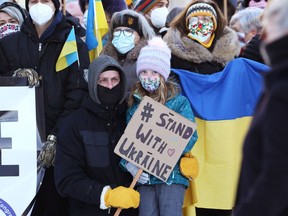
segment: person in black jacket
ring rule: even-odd
[[[29,68],[35,71],[40,78],[40,86],[36,88],[36,94],[37,126],[41,141],[39,142],[44,144],[39,156],[39,164],[46,168],[44,178],[36,198],[36,202],[32,214],[39,216],[43,215],[50,216],[67,215],[66,199],[64,199],[57,193],[54,182],[53,168],[56,138],[63,118],[69,114],[81,104],[84,95],[87,94],[87,84],[83,77],[83,69],[88,68],[89,62],[88,50],[85,44],[78,36],[76,37],[78,50],[79,62],[75,62],[61,71],[56,72],[55,65],[73,24],[59,11],[60,4],[59,0],[48,0],[44,2],[36,0],[26,1],[26,8],[29,13],[22,25],[20,31],[7,36],[0,40],[0,76],[12,76],[16,70]]]
[[[121,214],[131,216],[137,215],[137,208],[140,202],[139,193],[128,187],[132,181],[130,173],[125,172],[120,168],[119,163],[121,158],[113,152],[118,141],[124,132],[126,125],[126,107],[125,94],[127,86],[125,73],[123,69],[115,59],[105,55],[102,55],[94,60],[89,67],[88,78],[89,95],[84,101],[81,107],[65,120],[58,136],[58,140],[55,170],[55,180],[57,189],[61,195],[69,197],[69,216],[75,216],[83,215],[91,216],[113,215],[116,209],[110,207],[120,207],[124,209]],[[132,207],[132,209],[124,210]]]
[[[288,202],[287,198],[288,190],[288,156],[288,147],[287,143],[288,135],[288,115],[287,111],[288,107],[288,51],[287,53],[288,45],[288,13],[287,15],[288,0],[274,0],[266,7],[263,18],[263,42],[261,52],[266,64],[270,65],[272,69],[265,77],[265,88],[256,108],[254,117],[243,145],[243,156],[237,195],[234,213],[233,216],[284,216],[288,215]]]

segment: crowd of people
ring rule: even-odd
[[[288,126],[285,111],[288,107],[288,93],[287,58],[288,16],[285,10],[288,6],[288,0],[240,0],[228,5],[234,9],[230,17],[226,15],[223,5],[213,0],[192,0],[188,4],[173,8],[169,7],[169,0],[108,0],[102,1],[109,29],[107,34],[103,37],[103,48],[99,56],[90,62],[88,50],[84,40],[88,14],[89,0],[78,0],[80,10],[83,14],[80,20],[65,10],[60,0],[26,0],[24,9],[13,0],[0,0],[0,78],[16,76],[23,71],[30,78],[37,78],[37,85],[30,83],[30,87],[35,85],[37,126],[38,164],[45,172],[31,212],[31,216],[105,215],[114,214],[119,207],[123,215],[158,216],[178,216],[185,215],[183,208],[188,189],[193,185],[192,192],[202,198],[204,191],[197,187],[197,175],[204,176],[210,169],[203,169],[203,163],[209,163],[210,157],[206,157],[205,161],[198,161],[193,148],[203,141],[204,129],[199,127],[192,135],[166,182],[146,172],[138,173],[141,168],[115,154],[114,149],[143,98],[147,96],[195,123],[198,119],[191,101],[183,93],[184,86],[180,78],[172,69],[183,70],[206,78],[220,73],[234,60],[240,58],[249,59],[250,64],[262,64],[271,67],[271,71],[263,74],[263,92],[254,110],[251,124],[247,128],[247,135],[243,142],[243,150],[237,153],[243,158],[235,163],[239,163],[239,177],[235,176],[236,181],[231,182],[219,174],[214,176],[216,181],[199,178],[198,183],[203,185],[203,181],[221,188],[227,184],[235,189],[235,200],[230,200],[228,204],[221,202],[222,195],[212,194],[217,198],[214,205],[208,205],[194,199],[195,216],[277,216],[288,215],[287,158],[288,149],[285,145]],[[71,29],[75,29],[78,60],[57,72],[55,66]],[[129,186],[135,176],[140,177],[134,189]],[[203,154],[209,151],[209,146],[205,146]],[[214,143],[222,147],[221,143]]]

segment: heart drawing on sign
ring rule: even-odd
[[[167,152],[170,157],[175,153],[175,149],[173,149],[169,148],[167,151]]]

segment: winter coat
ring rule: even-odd
[[[264,64],[264,61],[261,55],[260,51],[260,47],[261,41],[260,36],[261,35],[257,34],[244,46],[243,51],[240,56],[241,57],[253,60],[261,63]]]
[[[253,216],[257,215],[274,216],[288,216],[288,201],[287,197],[288,193],[288,156],[288,147],[287,143],[288,137],[288,93],[288,56],[287,52],[288,44],[288,35],[266,46],[267,52],[269,54],[272,68],[272,70],[265,78],[265,90],[256,108],[255,115],[252,122],[244,143],[243,150],[243,157],[238,188],[235,211],[235,216]]]
[[[42,97],[39,92],[43,90],[44,98],[45,121],[46,135],[51,134],[56,135],[62,120],[69,113],[80,106],[83,96],[87,90],[87,85],[83,78],[83,69],[88,67],[89,63],[89,59],[87,47],[81,39],[77,37],[77,44],[80,66],[78,69],[77,61],[62,71],[56,72],[55,67],[56,63],[67,37],[71,30],[72,24],[63,16],[61,12],[58,12],[50,26],[46,30],[39,39],[34,26],[29,16],[21,26],[21,31],[12,34],[0,40],[0,72],[1,76],[11,76],[16,69],[22,68],[31,68],[35,70],[42,79],[40,85],[36,90],[36,98]]]
[[[188,119],[194,122],[195,122],[195,120],[194,115],[189,102],[187,98],[181,95],[179,95],[169,100],[165,103],[165,106]],[[167,181],[166,182],[167,185],[174,184],[181,184],[187,187],[188,187],[189,183],[189,180],[181,174],[179,165],[180,161],[180,158],[179,160],[174,168],[171,173]],[[127,122],[129,122],[139,105],[141,101],[141,99],[138,94],[134,94],[134,102],[135,102],[132,107],[130,107],[127,111]],[[184,150],[183,153],[184,154],[190,151],[196,142],[198,138],[197,131],[195,131],[187,145]],[[146,184],[152,185],[157,184],[161,184],[165,183],[153,175],[149,175],[149,182]],[[120,164],[123,169],[126,170],[126,160],[122,159]]]
[[[125,115],[127,108],[125,100],[126,82],[124,71],[119,66],[119,64],[113,59],[107,57],[103,60],[89,66],[89,70],[93,71],[93,73],[89,73],[88,78],[89,95],[84,101],[80,108],[64,120],[62,128],[59,132],[57,148],[55,172],[55,182],[58,193],[69,198],[69,216],[75,216],[83,215],[90,216],[114,215],[115,208],[104,210],[100,209],[100,198],[103,188],[108,185],[112,188],[119,186],[124,186],[128,187],[132,181],[132,176],[121,169],[119,163],[121,158],[114,153],[114,149],[118,141],[124,132],[126,126]],[[107,106],[102,105],[98,97],[97,88],[97,81],[100,74],[107,66],[114,66],[117,64],[121,78],[120,85],[121,96],[119,104]],[[122,215],[137,215],[137,210],[132,209],[122,211]]]
[[[112,39],[110,38],[105,45],[101,54],[104,54],[110,56],[118,61],[118,62],[124,70],[126,74],[128,86],[127,93],[126,92],[127,98],[129,95],[132,87],[138,80],[138,78],[136,74],[136,62],[138,58],[140,51],[143,47],[147,45],[147,39],[143,38],[141,38],[138,44],[136,44],[134,48],[127,53],[127,55],[121,55],[115,48],[112,43]]]
[[[99,208],[100,204],[100,196],[104,186],[109,185],[113,188],[121,185],[128,187],[132,181],[132,176],[119,168],[120,157],[116,155],[113,151],[125,128],[125,119],[126,105],[124,104],[115,107],[115,109],[107,108],[95,103],[88,97],[83,103],[82,107],[66,119],[64,124],[60,131],[58,138],[55,172],[55,181],[58,192],[63,196],[68,196],[69,200],[69,215],[73,216],[86,215],[84,216],[95,215],[108,215],[108,210],[102,210]]]
[[[181,36],[181,33],[176,29],[170,27],[163,39],[166,41],[172,52],[171,65],[172,68],[183,69],[202,74],[212,74],[221,71],[227,63],[239,55],[240,49],[240,45],[236,34],[233,30],[228,27],[225,27],[222,33],[219,37],[214,39],[212,46],[208,49],[199,43],[191,39],[186,36]]]

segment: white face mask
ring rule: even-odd
[[[87,22],[88,14],[88,10],[85,10],[84,14],[83,15],[83,23],[85,28],[87,28]]]
[[[40,25],[40,26],[45,24],[49,21],[50,21],[54,14],[54,12],[50,5],[44,4],[43,4],[39,2],[39,3],[36,4],[31,6],[29,9],[29,13],[32,19],[36,24]]]
[[[167,8],[165,7],[160,7],[162,8],[157,8],[153,10],[152,10],[150,18],[151,19],[151,23],[152,23],[154,27],[159,28],[164,27],[165,25],[167,16],[169,12]]]

